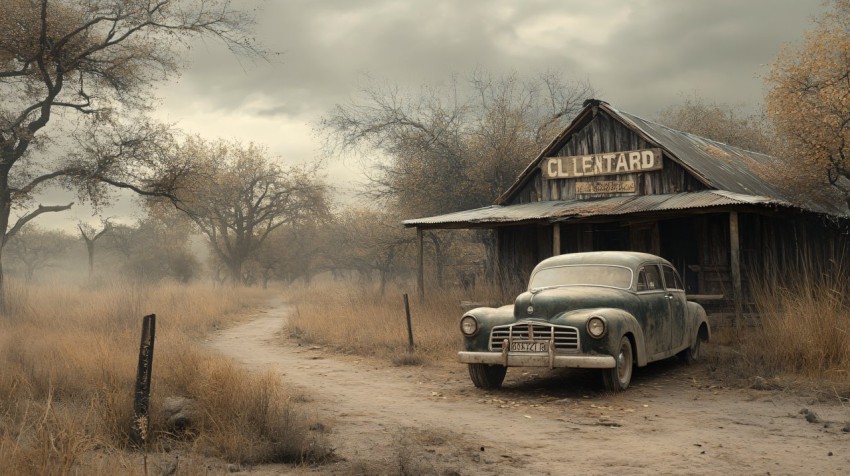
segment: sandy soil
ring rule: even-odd
[[[288,385],[301,389],[321,419],[328,424],[328,436],[339,461],[317,468],[260,467],[252,471],[269,474],[299,472],[326,474],[728,474],[850,474],[850,433],[843,431],[850,420],[850,408],[833,401],[817,402],[800,395],[778,391],[724,388],[708,378],[704,366],[686,367],[673,359],[636,370],[631,389],[618,395],[603,392],[595,373],[567,371],[533,373],[510,368],[503,390],[488,392],[474,389],[462,364],[413,367],[393,367],[377,361],[335,354],[324,348],[300,345],[285,332],[288,308],[282,304],[252,320],[211,336],[209,345],[252,369],[270,369],[281,374]],[[807,420],[803,409],[816,413]]]

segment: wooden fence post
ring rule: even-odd
[[[147,442],[150,429],[149,409],[153,354],[154,348],[156,315],[152,314],[143,317],[140,347],[134,396],[134,414],[130,436],[132,444],[137,447],[143,447]]]
[[[408,294],[404,292],[403,297],[406,317],[408,336],[408,350],[413,352],[414,346],[414,342],[412,330],[411,316],[410,311]]]
[[[417,266],[417,290],[420,303],[424,302],[425,296],[424,271],[424,240],[422,228],[417,227],[417,241],[418,245]]]

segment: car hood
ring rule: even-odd
[[[569,286],[542,290],[534,294],[527,292],[520,294],[515,301],[514,314],[517,319],[527,318],[546,319],[551,319],[566,312],[590,308],[617,308],[631,312],[637,304],[637,298],[629,291],[611,288],[592,286]]]

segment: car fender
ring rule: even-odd
[[[633,337],[633,344],[637,365],[642,366],[647,365],[647,358],[644,334],[636,318],[630,313],[621,309],[613,308],[595,308],[572,311],[565,313],[552,321],[554,322],[577,326],[584,339],[592,339],[586,332],[585,322],[592,316],[599,316],[605,319],[607,327],[606,334],[602,339],[609,350],[619,348],[621,336],[629,334]]]
[[[477,320],[479,327],[478,333],[470,337],[464,336],[464,346],[466,351],[483,351],[488,349],[489,343],[490,330],[495,326],[511,323],[515,321],[513,304],[497,307],[499,308],[485,307],[481,307],[472,309],[464,313],[463,316],[472,316]]]
[[[700,304],[688,301],[687,305],[689,322],[692,327],[690,328],[689,339],[697,339],[699,330],[702,325],[705,324],[706,330],[705,341],[709,341],[711,336],[711,330],[705,310]],[[692,345],[693,341],[690,342]]]

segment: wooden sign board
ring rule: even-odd
[[[611,193],[632,193],[636,191],[636,185],[634,181],[598,181],[594,182],[576,182],[576,194],[582,194]]]
[[[541,162],[541,169],[544,179],[558,179],[610,175],[643,172],[662,169],[662,154],[660,149],[646,149],[642,150],[565,157],[548,157]]]

